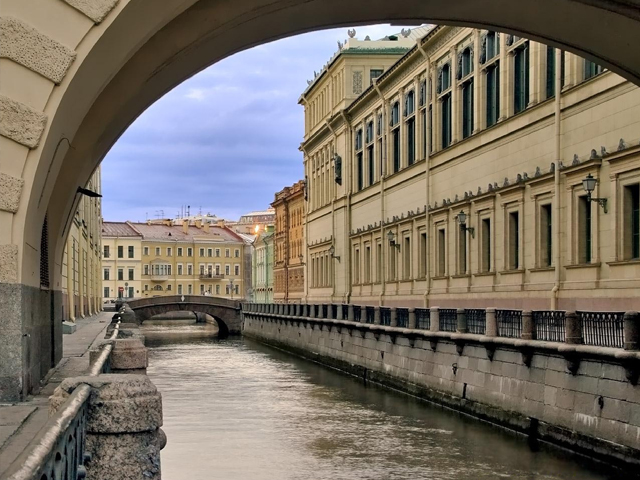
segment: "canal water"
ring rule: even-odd
[[[209,336],[204,326],[145,329],[150,356],[148,373],[163,396],[164,428],[169,440],[161,456],[163,476],[166,480],[277,480],[310,479],[317,480],[386,479],[477,480],[481,479],[592,480],[629,478],[612,472],[606,466],[546,445],[540,445],[533,449],[523,437],[401,394],[373,386],[366,386],[359,380],[246,339],[217,340]]]

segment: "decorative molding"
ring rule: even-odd
[[[0,57],[8,58],[58,84],[62,81],[76,55],[74,51],[41,33],[34,28],[19,20],[12,17],[0,17]]]
[[[18,279],[18,245],[7,244],[5,245],[0,245],[0,283],[17,283]]]
[[[363,72],[361,71],[354,71],[353,74],[353,93],[358,95],[362,93],[363,87]]]
[[[47,117],[44,113],[39,112],[24,104],[13,100],[6,96],[0,95],[0,135],[4,136],[21,144],[30,148],[37,147],[47,121]]]
[[[17,178],[0,172],[0,209],[14,214],[18,209],[21,194],[24,184],[24,180],[20,178]]]
[[[67,4],[76,9],[92,20],[96,24],[100,24],[113,8],[118,4],[119,0],[64,0]]]
[[[426,51],[429,56],[435,52],[448,42],[464,28],[461,27],[449,27],[447,33],[438,39],[432,44],[427,46]]]

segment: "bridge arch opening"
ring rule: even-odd
[[[26,297],[14,305],[11,315],[19,318],[14,336],[17,340],[23,331],[51,330],[53,312],[42,311],[51,318],[33,326],[21,304],[54,302],[62,287],[62,256],[70,218],[79,201],[78,188],[83,186],[116,140],[139,114],[166,92],[195,73],[229,55],[269,41],[322,28],[391,22],[399,24],[437,23],[493,29],[538,40],[593,60],[639,85],[640,81],[640,59],[634,46],[640,44],[640,10],[631,2],[596,0],[489,0],[481,3],[464,0],[406,0],[399,2],[352,0],[253,0],[242,2],[211,0],[144,0],[98,1],[99,8],[76,10],[64,2],[52,1],[35,9],[30,2],[13,2],[1,13],[4,22],[21,27],[10,31],[29,31],[66,47],[55,50],[59,56],[49,57],[34,50],[35,60],[24,66],[5,63],[5,78],[0,94],[22,108],[19,126],[27,126],[25,134],[4,138],[11,160],[0,165],[4,183],[10,182],[11,203],[1,206],[0,229],[0,282],[11,288],[26,288]],[[62,332],[55,332],[50,354],[42,354],[55,360]],[[30,364],[22,370],[33,370],[33,379],[48,370],[47,365],[33,369]],[[41,244],[45,214],[47,218],[47,244]],[[44,271],[50,272],[43,287],[41,263],[45,259]],[[32,380],[25,380],[25,392],[29,391]],[[10,356],[23,359],[21,352]]]
[[[195,310],[191,311],[187,310],[178,309],[156,314],[145,320],[141,321],[142,327],[146,325],[179,327],[184,326],[209,324],[217,329],[216,335],[220,339],[226,338],[230,335],[228,323],[219,316],[210,314],[203,311]]]

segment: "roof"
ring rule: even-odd
[[[102,237],[139,237],[142,235],[134,229],[128,222],[102,222]]]
[[[166,225],[141,223],[131,223],[130,225],[142,235],[144,240],[160,240],[165,241],[169,240],[186,242],[211,241],[242,243],[244,242],[236,233],[225,227],[209,226],[209,233],[202,228],[191,226],[187,227],[187,233],[184,233],[182,225],[174,225],[170,226]]]

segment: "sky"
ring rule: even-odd
[[[191,214],[210,213],[229,220],[238,219],[242,214],[267,208],[277,192],[303,178],[303,155],[298,149],[304,134],[303,107],[297,102],[306,85],[338,49],[337,41],[345,42],[348,27],[309,33],[269,43],[236,54],[213,65],[179,85],[146,110],[127,130],[112,148],[102,163],[103,217],[106,221],[144,221],[149,218],[175,218],[183,206],[190,205]],[[400,31],[402,26],[375,25],[356,28],[356,38],[363,39],[368,34],[373,40]]]

